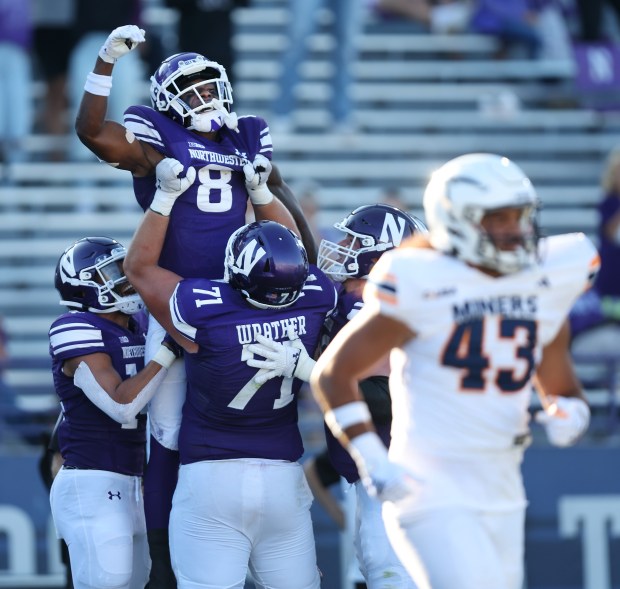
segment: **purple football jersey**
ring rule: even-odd
[[[300,458],[303,452],[303,445],[297,422],[297,395],[303,382],[293,378],[274,378],[259,387],[252,381],[258,369],[246,365],[247,345],[254,342],[259,334],[280,342],[288,342],[287,327],[292,326],[311,356],[315,350],[325,318],[333,311],[336,303],[336,294],[333,284],[318,268],[311,266],[311,274],[299,299],[289,307],[273,310],[252,308],[241,294],[224,282],[204,279],[186,279],[179,284],[171,300],[171,310],[176,327],[200,346],[199,353],[185,355],[188,386],[179,439],[180,458],[183,464],[204,460],[227,459],[250,457],[294,461]]]
[[[350,292],[346,291],[341,283],[337,283],[338,297],[338,302],[336,311],[331,319],[326,324],[326,328],[329,341],[331,341],[335,336],[363,307],[363,300],[360,293],[354,291]]]
[[[326,323],[327,340],[331,341],[340,330],[361,310],[363,303],[361,295],[356,292],[348,292],[339,285],[339,297],[336,312]],[[329,428],[325,425],[325,432],[329,458],[336,471],[350,483],[356,482],[360,477],[355,464],[349,453],[332,434]],[[390,434],[390,427],[375,424],[375,428],[386,446],[389,446]]]
[[[96,313],[73,311],[62,315],[53,322],[49,332],[50,351],[55,389],[61,402],[63,417],[58,429],[58,438],[60,450],[67,466],[104,470],[130,475],[142,475],[145,458],[146,427],[146,415],[136,416],[136,423],[122,425],[111,418],[90,401],[82,390],[74,385],[73,379],[64,375],[62,368],[64,361],[74,357],[98,353],[108,353],[115,369],[124,380],[144,368],[145,332],[143,322],[131,319],[128,330]]]
[[[235,131],[225,127],[220,130],[217,141],[212,141],[184,128],[164,115],[146,106],[131,106],[125,113],[124,124],[141,141],[148,143],[164,155],[179,160],[185,168],[193,165],[198,173],[193,185],[178,198],[172,210],[170,224],[160,259],[160,265],[186,278],[221,278],[224,272],[223,265],[225,249],[229,236],[244,223],[248,197],[242,167],[259,154],[272,159],[272,142],[266,122],[257,116],[240,117]],[[150,205],[155,191],[155,175],[140,178],[134,177],[134,190],[137,201],[144,210]]]

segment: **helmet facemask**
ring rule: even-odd
[[[327,240],[322,240],[319,247],[318,256],[318,265],[320,269],[336,282],[341,282],[353,277],[365,278],[360,275],[360,268],[359,257],[368,254],[374,254],[373,258],[378,259],[383,252],[394,247],[392,243],[379,243],[370,235],[357,234],[349,230],[341,223],[337,223],[333,226],[348,234],[341,242],[337,243]]]
[[[95,313],[111,313],[117,311],[131,316],[143,308],[143,303],[140,297],[129,283],[123,271],[122,264],[127,251],[122,247],[118,247],[107,254],[103,254],[96,259],[94,265],[83,268],[76,275],[70,257],[64,254],[59,263],[58,270],[62,282],[77,287],[82,287],[83,301],[79,302],[72,300],[61,300],[60,303],[72,308],[89,311]]]
[[[482,222],[486,215],[496,212],[496,210],[485,210],[474,207],[467,207],[464,212],[464,218],[471,226],[472,233],[477,235],[477,245],[470,262],[502,274],[509,274],[517,272],[531,266],[537,262],[537,247],[539,236],[536,220],[536,206],[527,205],[519,208],[521,212],[519,223],[520,234],[497,236],[485,229]],[[465,258],[467,254],[464,251],[461,257]]]
[[[181,88],[176,82],[172,83],[175,93],[171,105],[183,118],[184,124],[188,129],[203,132],[212,132],[217,131],[223,127],[226,119],[230,116],[228,105],[232,103],[230,84],[218,78],[200,79],[194,84],[182,85],[183,78],[179,78]],[[208,85],[213,85],[217,96],[207,102],[200,93],[201,88]],[[193,97],[199,102],[193,109],[189,103]]]
[[[230,110],[233,102],[232,89],[224,68],[220,64],[210,61],[198,54],[185,53],[173,56],[167,59],[151,78],[151,100],[155,109],[167,115],[189,129],[201,132],[216,132],[225,125],[232,129],[237,128],[237,116]],[[212,84],[214,98],[207,101],[201,96],[200,89],[207,84]],[[189,103],[193,98],[197,99],[194,108]]]
[[[404,239],[426,230],[423,224],[400,209],[384,204],[360,206],[333,226],[345,235],[339,243],[323,239],[320,243],[318,253],[318,267],[335,282],[342,282],[350,278],[366,278],[374,265],[384,252],[399,246]]]

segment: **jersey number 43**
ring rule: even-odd
[[[441,361],[443,365],[462,370],[461,388],[466,391],[484,391],[492,380],[501,392],[510,393],[520,391],[528,382],[534,369],[534,351],[537,340],[537,322],[527,319],[493,317],[476,319],[456,325],[445,348]],[[487,352],[497,343],[512,343],[514,352],[513,368],[493,369],[492,361],[493,356]],[[488,329],[495,329],[496,324],[497,333],[488,333]]]

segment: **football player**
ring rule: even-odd
[[[297,394],[302,383],[290,377],[273,378],[260,387],[253,379],[257,371],[243,363],[249,346],[260,334],[279,341],[294,341],[313,353],[326,317],[333,312],[336,302],[335,286],[317,267],[309,266],[306,251],[298,237],[289,229],[271,220],[246,224],[231,235],[226,248],[224,279],[184,278],[158,264],[171,213],[154,200],[135,234],[125,264],[128,278],[143,298],[148,309],[184,349],[188,386],[179,436],[181,465],[170,518],[170,547],[173,567],[179,587],[244,587],[248,566],[258,586],[294,589],[318,588],[320,584],[310,512],[312,497],[298,461],[304,451],[297,421]],[[299,348],[288,345],[291,355],[299,354]]]
[[[55,320],[49,331],[49,337],[54,385],[61,402],[62,414],[57,429],[58,443],[64,462],[52,484],[50,496],[52,513],[58,537],[64,539],[69,548],[74,588],[79,589],[110,587],[133,589],[143,588],[148,579],[150,566],[141,486],[146,444],[146,416],[140,413],[151,398],[177,355],[175,345],[162,344],[152,360],[144,365],[145,324],[137,314],[143,306],[139,296],[127,281],[122,269],[126,249],[118,242],[106,237],[89,237],[78,240],[63,252],[56,267],[55,286],[69,311]]]
[[[399,246],[403,240],[426,232],[425,224],[397,208],[386,204],[374,204],[357,208],[334,226],[343,236],[338,243],[323,238],[319,246],[318,265],[338,286],[339,297],[336,314],[326,322],[326,344],[363,308],[362,292],[370,272],[383,253]],[[360,570],[365,579],[368,589],[383,589],[387,584],[404,589],[414,589],[414,585],[389,543],[381,516],[381,504],[371,498],[360,481],[359,473],[352,458],[326,427],[327,446],[330,460],[337,472],[356,488],[357,504],[354,543]],[[391,407],[388,379],[389,364],[387,357],[366,372],[359,385],[361,394],[370,407],[373,423],[386,447],[390,441]],[[273,371],[277,361],[286,372],[292,367],[284,367],[287,351],[281,343],[260,337],[257,344],[249,345],[248,350],[259,358],[248,357],[248,365]],[[304,358],[298,366],[312,364],[312,360]],[[310,370],[300,376],[309,377]]]
[[[319,359],[310,379],[332,433],[348,448],[370,493],[383,502],[383,517],[390,542],[420,589],[517,589],[522,586],[523,571],[525,495],[519,466],[527,442],[531,389],[534,382],[546,408],[537,415],[553,445],[566,446],[575,443],[588,428],[590,412],[570,360],[566,318],[572,304],[592,279],[600,264],[595,246],[582,234],[561,235],[539,240],[536,223],[537,196],[531,183],[519,167],[503,156],[475,153],[452,159],[433,174],[423,197],[429,233],[383,255],[373,269],[364,290],[364,307],[339,333]],[[368,407],[358,392],[357,382],[366,369],[391,350],[392,436],[389,453],[373,428]]]
[[[225,247],[230,234],[244,224],[248,198],[252,204],[255,218],[275,220],[308,237],[306,247],[311,248],[311,233],[292,194],[272,160],[272,142],[267,122],[256,116],[237,116],[232,110],[233,92],[225,70],[221,65],[197,53],[179,53],[165,59],[151,77],[150,94],[152,106],[131,106],[126,111],[123,124],[105,119],[107,102],[111,89],[114,63],[145,41],[145,32],[132,24],[114,29],[101,48],[93,71],[88,76],[76,123],[76,131],[83,143],[103,161],[132,173],[136,200],[145,211],[150,205],[157,185],[156,166],[165,158],[175,158],[192,176],[184,179],[186,190],[179,199],[162,252],[161,265],[185,277],[222,278]],[[185,390],[185,374],[180,361],[171,370],[149,408],[150,452],[145,484],[145,497],[151,550],[155,552],[150,589],[166,589],[174,584],[174,577],[166,562],[168,516],[178,462],[176,433],[179,427],[183,396],[177,393]],[[150,317],[145,358],[150,359],[165,333],[154,319]],[[315,251],[310,250],[310,259],[314,261]],[[157,585],[160,574],[163,582]]]

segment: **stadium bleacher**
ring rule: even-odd
[[[597,222],[596,205],[600,196],[599,179],[606,154],[617,143],[620,115],[581,108],[573,97],[574,63],[561,61],[494,60],[495,41],[477,35],[433,35],[414,33],[401,23],[380,23],[369,18],[359,36],[357,61],[352,64],[355,80],[352,89],[355,129],[339,133],[330,128],[327,104],[330,99],[329,76],[329,50],[334,43],[325,26],[311,39],[309,60],[303,65],[293,132],[273,134],[276,161],[289,185],[311,178],[321,184],[319,224],[331,224],[356,206],[374,202],[385,187],[398,186],[410,211],[422,217],[422,190],[432,170],[448,159],[469,151],[496,151],[516,160],[532,179],[542,199],[541,226],[546,234],[580,230],[594,236]],[[105,234],[128,243],[141,214],[133,200],[130,174],[100,163],[46,162],[46,153],[65,147],[66,139],[32,135],[26,143],[32,154],[32,162],[0,165],[0,315],[5,316],[12,362],[5,374],[6,382],[17,391],[23,407],[46,408],[54,397],[47,355],[47,326],[60,311],[53,285],[53,267],[64,246],[87,234]],[[286,9],[284,0],[254,0],[250,7],[237,10],[235,107],[239,114],[255,113],[269,120],[271,104],[278,92],[276,80],[282,51],[286,51]],[[510,108],[501,109],[501,96],[510,98]],[[499,97],[500,108],[493,111],[488,105]],[[327,23],[328,11],[321,15]]]

